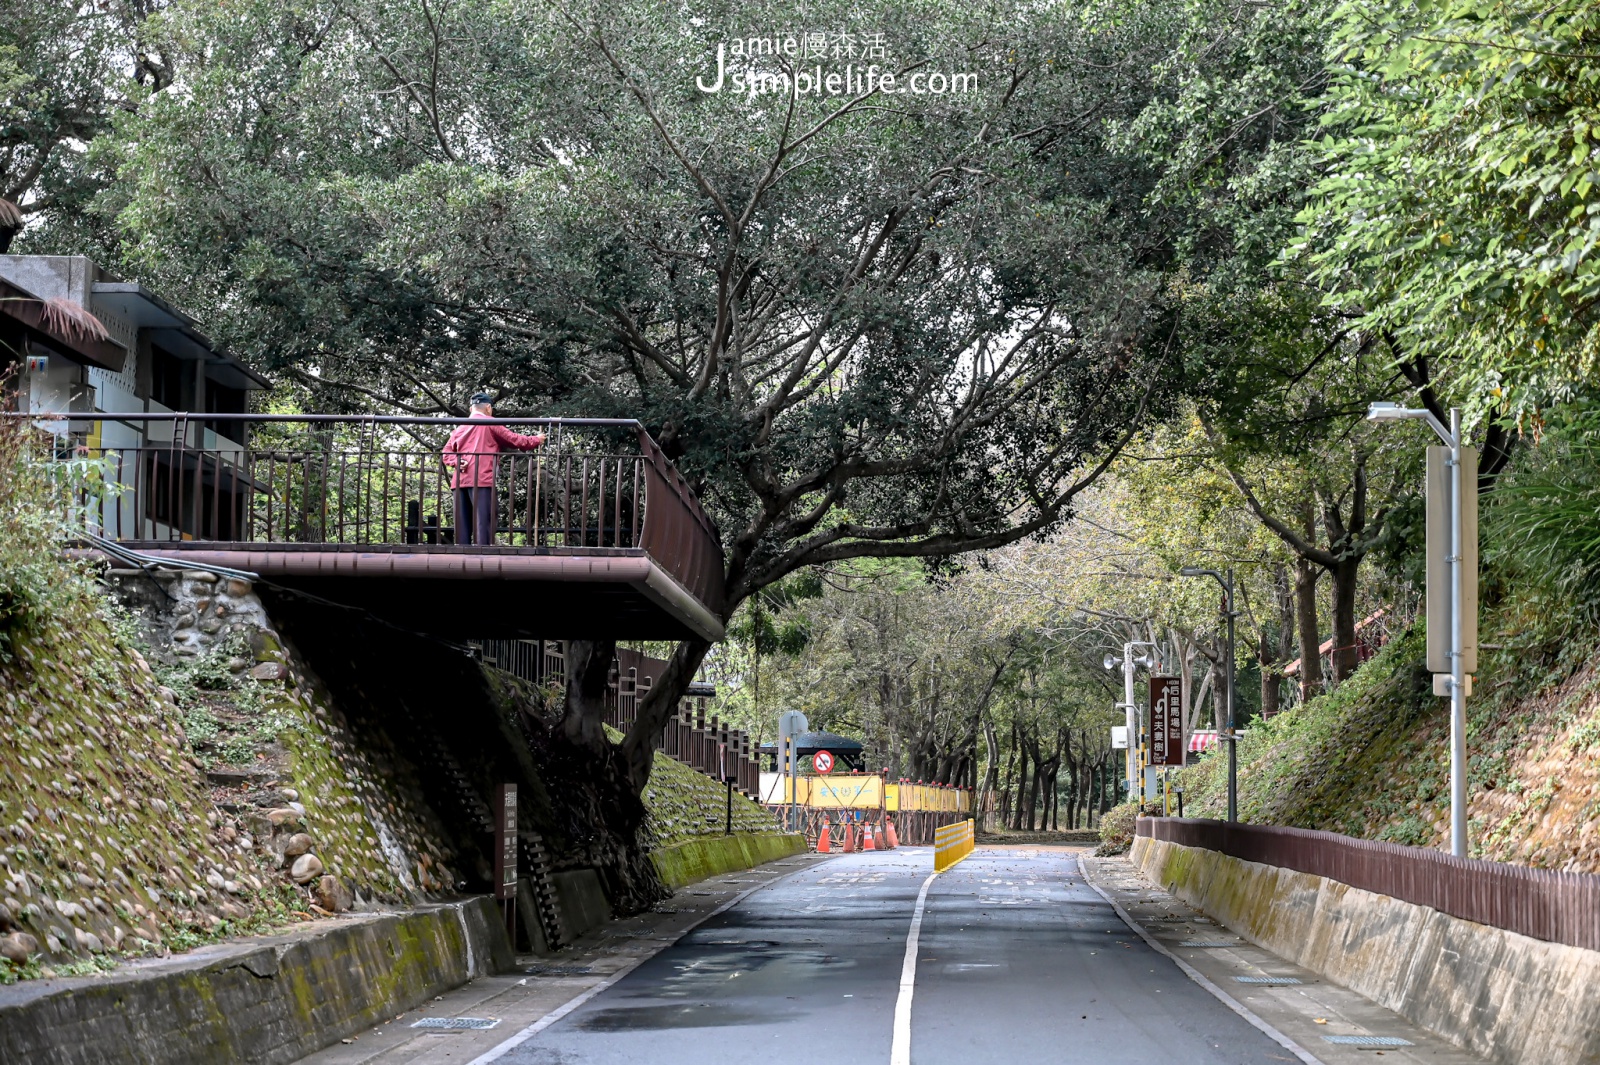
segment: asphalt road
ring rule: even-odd
[[[850,855],[809,868],[752,894],[497,1060],[513,1065],[670,1065],[718,1061],[891,1063],[894,1018],[917,895],[932,866],[927,848],[908,848],[893,852]],[[1293,1061],[1291,1055],[1182,974],[1171,961],[1144,944],[1079,876],[1075,853],[1067,850],[981,850],[931,884],[922,920],[911,999],[910,1062],[914,1065],[1026,1061],[1143,1065],[1161,1061],[1210,1065]]]

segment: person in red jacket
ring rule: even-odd
[[[457,544],[486,546],[495,543],[496,508],[495,487],[497,456],[503,450],[534,450],[546,441],[545,434],[525,435],[515,433],[503,426],[461,424],[454,430],[444,448],[443,461],[453,468],[452,486],[454,490]],[[484,392],[471,397],[470,418],[493,418],[492,397]]]

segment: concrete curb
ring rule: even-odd
[[[185,1065],[249,1061],[269,1065],[291,1062],[470,980],[513,966],[514,959],[494,902],[482,897],[401,912],[327,920],[288,934],[205,948],[180,957],[133,964],[103,977],[28,982],[0,992],[0,1061],[47,1061],[55,1065]]]
[[[1135,840],[1130,858],[1146,877],[1263,948],[1361,994],[1467,1050],[1506,1065],[1588,1065],[1600,1059],[1600,952],[1556,944],[1477,924],[1317,876],[1241,860],[1215,852],[1141,837]]]
[[[1110,894],[1095,883],[1088,871],[1084,856],[1080,854],[1077,862],[1080,875],[1086,884],[1111,906],[1120,920],[1151,948],[1171,961],[1192,981],[1211,994],[1248,1023],[1279,1044],[1306,1065],[1324,1065],[1321,1061],[1287,1035],[1268,1023],[1189,964],[1175,955],[1145,930]]]

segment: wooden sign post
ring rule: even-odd
[[[495,815],[495,897],[504,903],[506,926],[515,943],[517,885],[518,875],[517,785],[512,783],[499,785]]]

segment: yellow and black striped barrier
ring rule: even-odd
[[[972,853],[975,847],[974,821],[968,819],[950,825],[938,828],[935,833],[935,872],[944,872]]]

